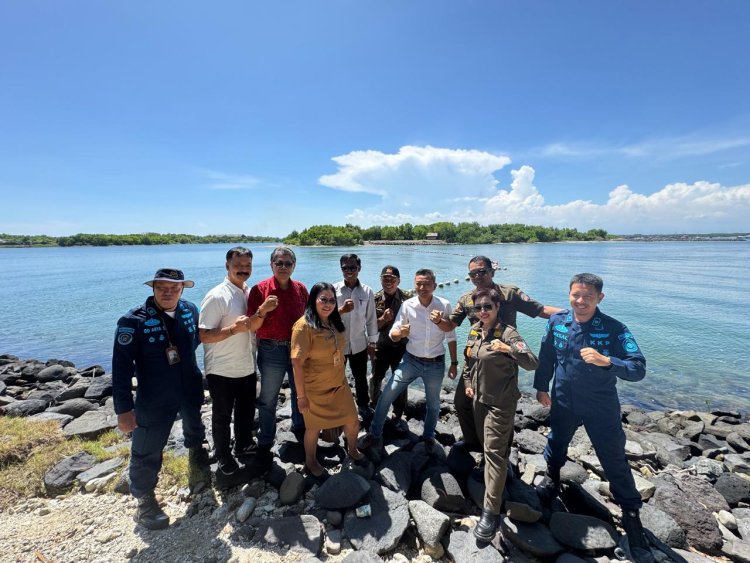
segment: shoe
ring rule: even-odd
[[[391,419],[392,421],[393,427],[396,433],[401,434],[405,434],[409,432],[408,423],[404,419],[400,417],[396,418],[395,417]]]
[[[621,523],[627,537],[632,559],[635,563],[653,563],[655,560],[645,537],[642,524],[639,517],[639,512],[636,510],[624,510]]]
[[[360,450],[364,449],[373,448],[379,450],[383,448],[383,440],[382,436],[378,437],[368,432],[362,439],[359,448]]]
[[[497,524],[498,516],[493,514],[487,510],[483,510],[479,521],[474,528],[473,532],[475,537],[479,540],[486,543],[491,542],[495,535],[497,530]]]
[[[138,499],[138,506],[134,521],[139,524],[150,530],[159,530],[168,528],[170,519],[161,508],[158,503],[153,492],[152,492]]]
[[[252,456],[256,454],[258,447],[255,441],[251,441],[248,445],[240,448],[235,447],[234,454],[235,458],[240,458]]]
[[[431,455],[435,453],[436,449],[436,442],[434,438],[423,438],[423,441],[425,446],[425,450],[428,455]]]
[[[312,471],[305,465],[305,471],[310,480],[314,484],[321,485],[330,477],[330,473],[324,468],[322,474],[315,476]]]
[[[217,473],[221,472],[220,473],[224,476],[229,476],[234,474],[239,471],[240,468],[236,460],[232,457],[221,459],[218,463]]]
[[[560,482],[550,477],[548,472],[539,486],[535,487],[535,489],[543,505],[549,505],[553,500],[559,496],[560,490]]]

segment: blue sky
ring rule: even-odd
[[[750,232],[750,4],[744,0],[708,1],[417,1],[131,2],[8,0],[0,5],[0,233],[65,235],[82,232],[172,232],[277,235],[321,223],[370,225],[447,221],[516,222],[587,229],[600,226],[613,233]]]

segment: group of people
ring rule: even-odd
[[[202,377],[194,351],[203,342],[205,371],[212,404],[211,422],[218,473],[231,475],[247,457],[269,461],[276,431],[276,410],[283,379],[287,375],[291,393],[292,431],[304,443],[307,474],[319,484],[329,476],[315,455],[321,430],[343,431],[352,462],[363,464],[365,457],[357,446],[361,417],[370,423],[360,448],[382,448],[384,424],[393,406],[392,423],[402,430],[408,385],[421,378],[425,391],[426,409],[422,439],[429,454],[434,448],[443,377],[457,378],[459,362],[455,330],[467,317],[471,324],[464,352],[464,367],[455,390],[455,406],[463,436],[462,447],[483,453],[486,490],[482,515],[473,532],[479,541],[491,541],[497,530],[518,398],[518,367],[534,371],[538,402],[550,408],[551,429],[544,453],[548,470],[537,491],[547,503],[560,493],[560,469],[565,463],[568,445],[577,427],[584,424],[611,485],[614,497],[623,509],[623,523],[636,561],[651,560],[638,515],[641,503],[625,454],[616,378],[637,381],[645,376],[645,359],[628,327],[600,311],[603,281],[593,274],[576,274],[569,284],[569,309],[562,310],[536,302],[515,286],[495,284],[493,262],[483,255],[470,258],[468,274],[475,288],[460,297],[455,306],[434,293],[437,287],[434,271],[420,268],[414,275],[414,292],[401,290],[399,268],[389,264],[380,271],[381,290],[376,293],[360,281],[361,260],[355,253],[340,256],[343,279],[336,283],[318,282],[309,289],[292,278],[297,259],[292,248],[279,246],[271,254],[272,276],[250,288],[247,284],[252,272],[252,251],[235,246],[226,253],[226,279],[206,294],[200,308],[181,298],[183,289],[195,286],[179,269],[161,269],[146,284],[153,288],[153,296],[118,320],[113,356],[114,403],[120,430],[133,433],[129,473],[131,494],[138,499],[137,523],[156,530],[170,523],[154,496],[163,449],[176,416],[179,412],[191,464],[208,462],[200,411],[203,396]],[[516,328],[517,313],[549,319],[538,356],[533,353]],[[260,416],[256,442],[252,437],[256,405]],[[354,394],[344,374],[347,363],[354,380]],[[372,362],[372,377],[367,381],[368,359]],[[132,377],[139,382],[134,402]]]

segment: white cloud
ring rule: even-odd
[[[254,176],[248,175],[229,174],[217,171],[209,170],[203,170],[201,171],[207,182],[204,187],[213,190],[245,190],[258,188],[260,180]]]
[[[413,210],[431,208],[430,201],[453,197],[486,197],[492,194],[497,184],[494,173],[510,163],[510,158],[482,151],[412,146],[403,146],[396,155],[374,151],[356,151],[331,159],[340,166],[336,174],[321,176],[318,183],[331,188],[351,192],[362,192],[380,196],[386,200],[395,195],[399,206],[406,206]]]
[[[382,196],[380,203],[365,209],[355,209],[344,219],[363,226],[388,224],[477,221],[482,224],[497,223],[524,223],[581,229],[603,228],[612,233],[637,233],[712,232],[750,231],[750,184],[729,187],[705,181],[669,184],[651,195],[637,193],[625,184],[611,190],[603,203],[580,199],[553,205],[546,204],[543,195],[534,184],[535,170],[527,164],[509,172],[512,179],[509,189],[502,189],[494,175],[511,161],[508,157],[485,152],[408,146],[391,155],[373,151],[357,151],[334,159],[340,166],[338,173],[320,178],[320,184],[340,190],[365,192]]]

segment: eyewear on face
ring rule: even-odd
[[[319,297],[318,296],[317,301],[323,305],[336,305],[337,302],[335,298],[331,298]]]
[[[382,275],[381,278],[382,281],[387,282],[394,282],[398,280],[398,277],[397,277],[393,275]]]
[[[294,262],[290,261],[278,261],[274,262],[274,264],[277,268],[290,268],[294,266]]]
[[[487,273],[487,269],[481,268],[476,270],[468,272],[468,276],[471,278],[480,277],[478,276],[483,276]]]
[[[341,270],[343,271],[350,272],[357,271],[359,267],[355,266],[341,266]]]
[[[482,304],[480,305],[476,305],[473,309],[477,312],[486,312],[494,310],[494,305],[490,304]]]

